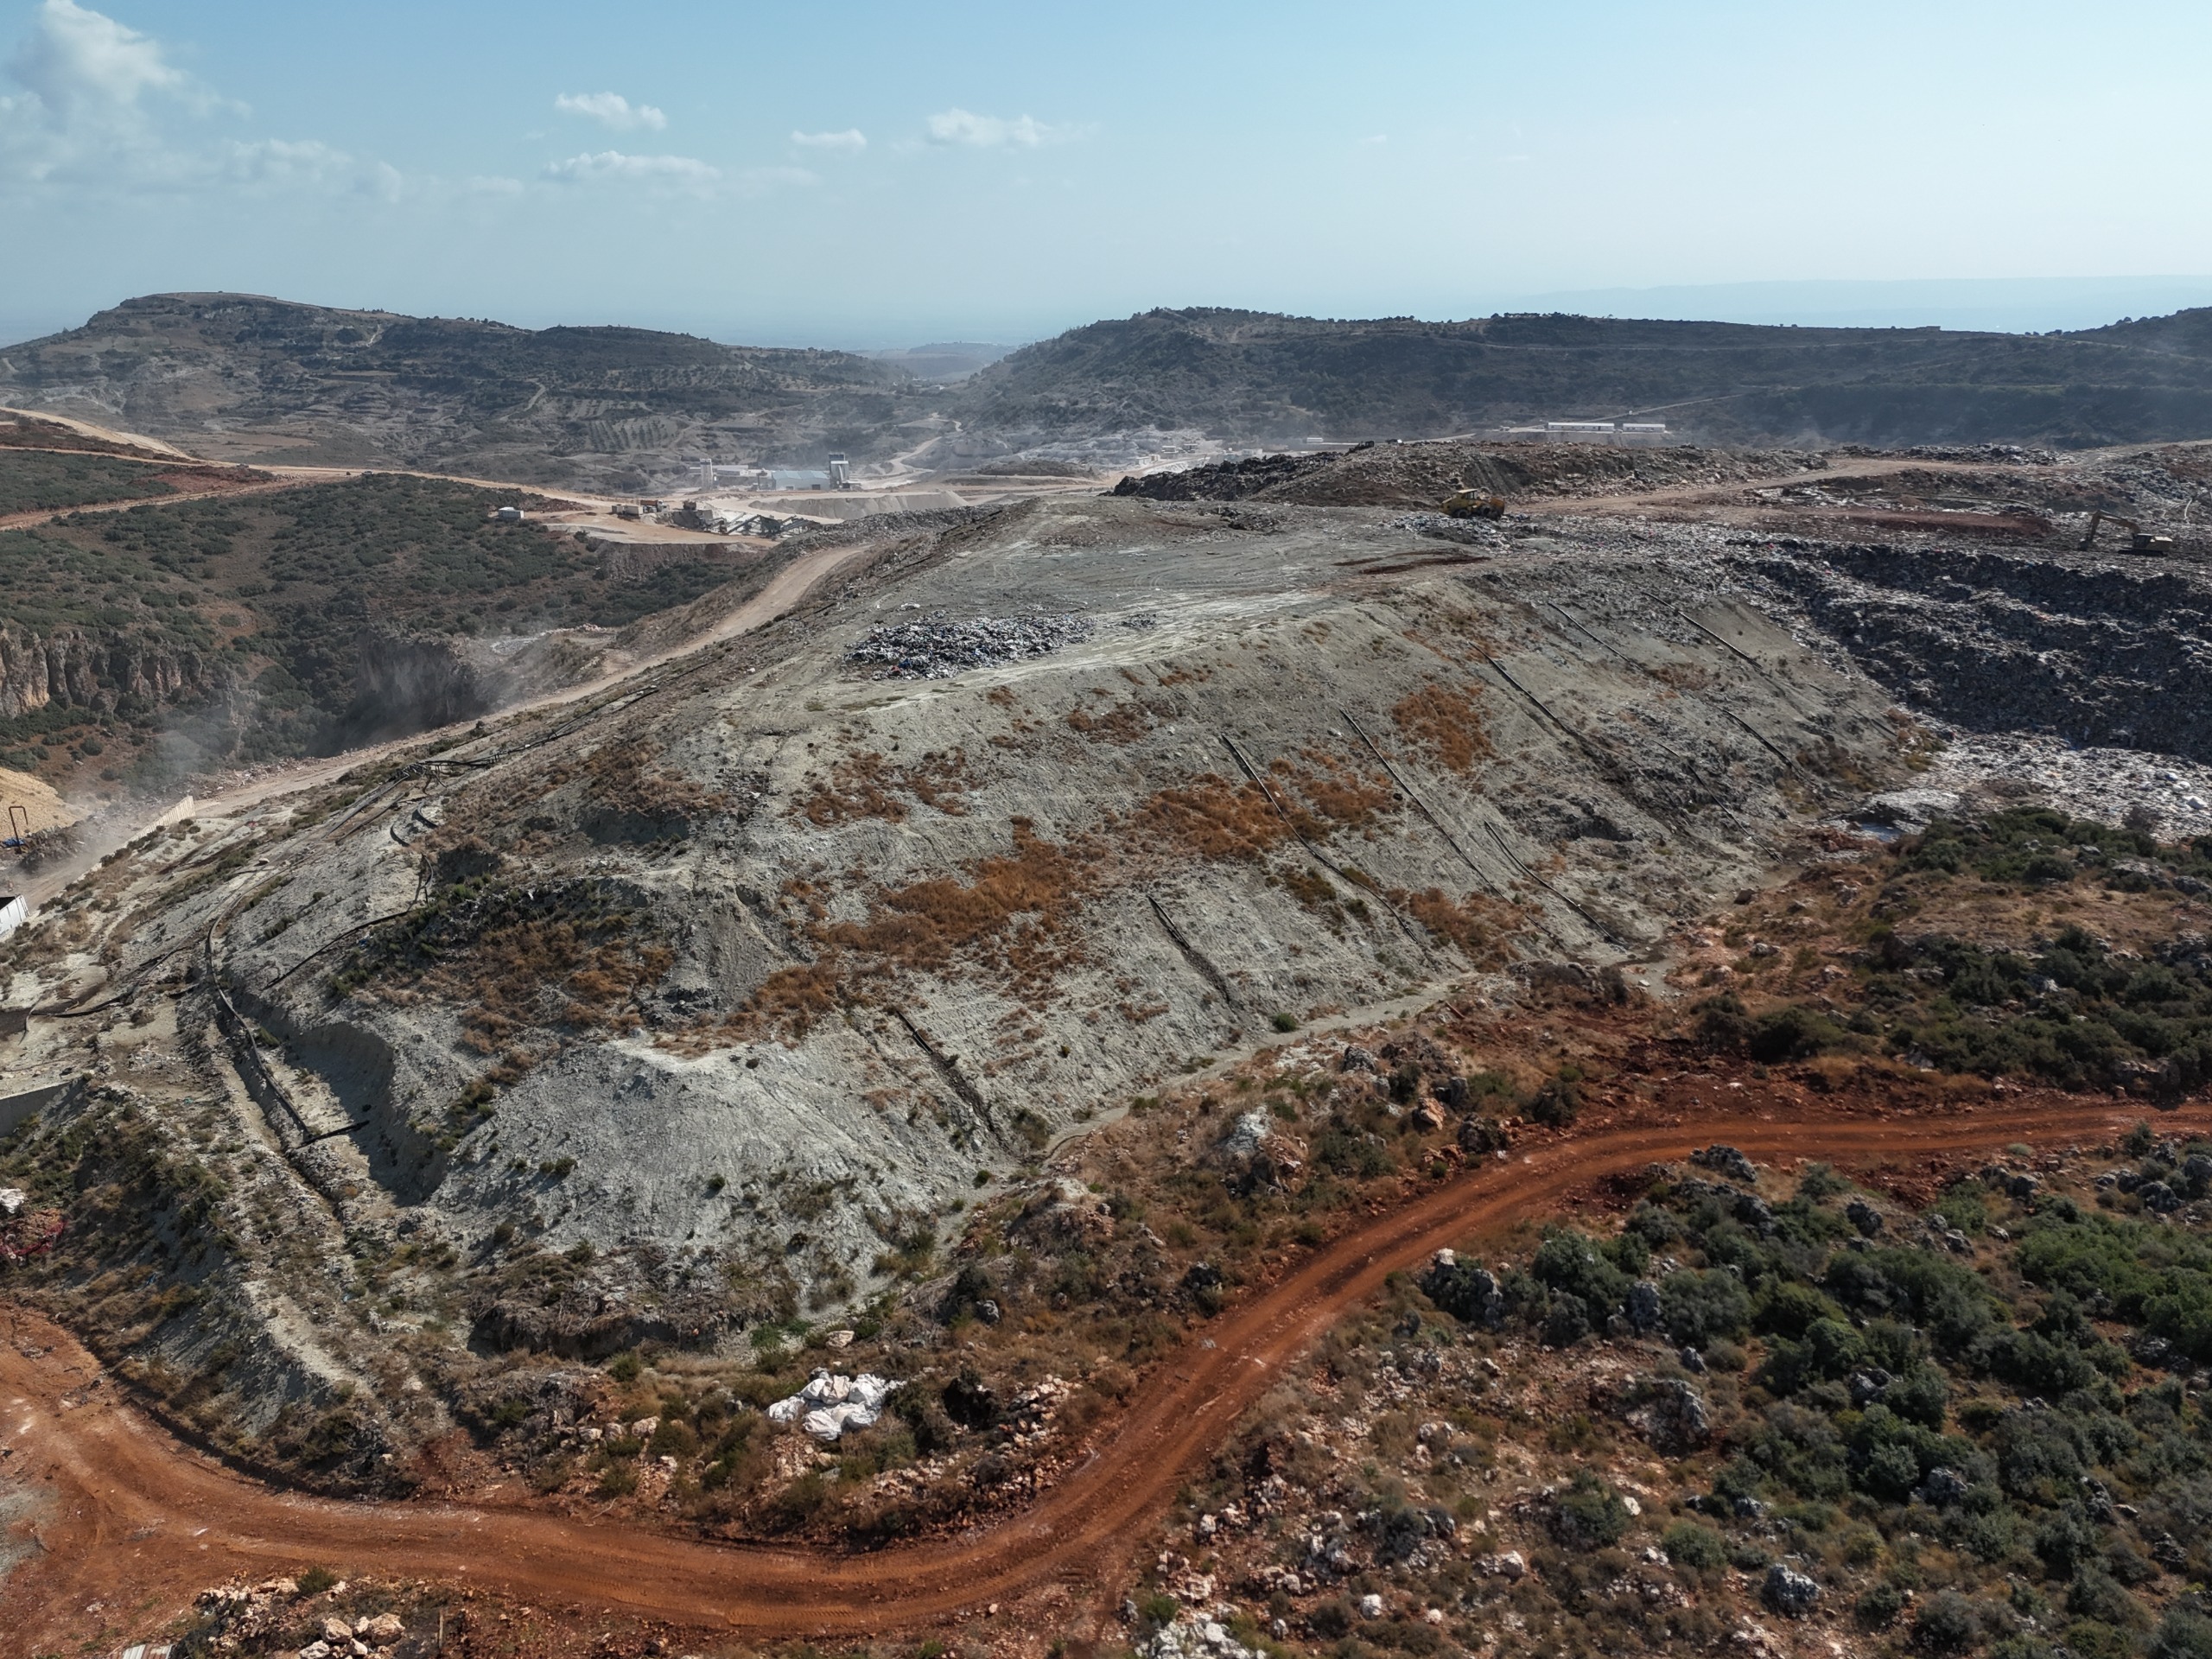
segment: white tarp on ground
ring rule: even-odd
[[[772,1421],[782,1425],[796,1421],[809,1435],[822,1440],[836,1440],[846,1429],[868,1427],[880,1419],[885,1400],[899,1385],[868,1373],[850,1378],[821,1370],[799,1393],[772,1403],[766,1413]]]

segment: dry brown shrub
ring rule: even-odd
[[[1477,763],[1494,753],[1474,695],[1432,683],[1402,698],[1390,711],[1400,730],[1446,769],[1463,774],[1471,773]]]
[[[1337,904],[1339,895],[1325,877],[1318,871],[1299,866],[1277,872],[1277,878],[1287,890],[1310,909],[1321,910]]]
[[[671,833],[681,832],[694,819],[731,807],[728,795],[709,790],[681,774],[654,765],[662,752],[659,745],[651,741],[616,741],[595,751],[581,766],[592,817],[666,826]]]
[[[524,889],[504,886],[450,891],[412,914],[363,938],[333,982],[333,990],[402,1001],[415,994],[429,994],[463,1008],[471,1046],[488,1054],[524,1029],[632,1031],[641,1022],[635,999],[665,975],[675,957],[604,883],[584,882]]]
[[[1713,675],[1700,664],[1662,664],[1649,671],[1651,677],[1677,690],[1694,692],[1705,690],[1713,683]]]
[[[1064,847],[1037,836],[1030,819],[1013,819],[1014,850],[972,865],[970,880],[939,876],[870,894],[866,919],[830,921],[828,887],[800,879],[786,884],[783,895],[786,911],[795,911],[794,931],[817,948],[817,960],[771,975],[721,1029],[738,1037],[779,1027],[802,1033],[853,989],[904,970],[996,972],[1026,1000],[1048,997],[1059,974],[1081,958],[1074,923],[1077,911],[1097,887],[1100,849],[1084,838]]]
[[[1139,805],[1130,822],[1150,849],[1216,860],[1256,859],[1292,836],[1291,828],[1255,784],[1236,785],[1210,772],[1185,785],[1157,791]]]
[[[1497,955],[1499,944],[1509,931],[1512,913],[1506,905],[1482,894],[1470,894],[1456,902],[1440,888],[1433,887],[1423,891],[1394,895],[1400,906],[1440,941],[1453,945],[1472,960],[1480,961]]]
[[[964,791],[974,785],[963,750],[957,748],[948,753],[931,752],[911,766],[893,766],[880,753],[862,753],[837,762],[826,783],[817,784],[812,794],[794,809],[820,828],[868,817],[899,823],[908,816],[901,793],[951,817],[965,815]]]
[[[1271,769],[1271,774],[1290,783],[1324,823],[1317,822],[1312,815],[1293,812],[1301,831],[1316,839],[1338,828],[1362,828],[1394,808],[1395,792],[1387,775],[1367,772],[1322,752],[1308,749],[1303,754],[1308,766],[1302,768],[1279,760]]]
[[[824,943],[872,964],[933,970],[947,969],[957,955],[994,945],[1024,988],[1048,984],[1058,968],[1075,959],[1070,929],[1074,912],[1092,888],[1096,862],[1089,848],[1065,848],[1037,837],[1030,819],[1013,819],[1014,851],[978,862],[971,882],[934,877],[877,896],[867,922],[831,924],[821,931]]]
[[[1237,785],[1216,774],[1204,774],[1185,785],[1157,791],[1140,804],[1129,821],[1149,850],[1217,860],[1259,858],[1292,837],[1321,841],[1341,830],[1362,828],[1395,807],[1394,791],[1386,776],[1366,773],[1336,758],[1308,749],[1302,757],[1306,765],[1280,759],[1269,768],[1269,789],[1248,782]]]
[[[1079,705],[1068,714],[1065,723],[1072,729],[1088,737],[1125,746],[1142,737],[1160,725],[1173,721],[1178,712],[1173,703],[1165,699],[1147,699],[1140,697],[1125,703],[1116,703],[1103,715],[1095,717]]]
[[[751,1024],[786,1025],[803,1033],[809,1025],[835,1007],[838,989],[838,976],[833,965],[823,961],[782,969],[769,976],[749,998],[746,1009],[754,1017]]]

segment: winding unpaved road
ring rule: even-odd
[[[182,1446],[116,1400],[90,1357],[45,1322],[19,1313],[14,1340],[0,1351],[0,1434],[13,1449],[3,1479],[51,1494],[35,1523],[41,1550],[0,1586],[0,1624],[29,1651],[83,1631],[87,1602],[133,1606],[149,1631],[182,1608],[195,1590],[234,1573],[261,1575],[325,1561],[348,1573],[458,1582],[531,1603],[638,1615],[747,1636],[851,1637],[927,1626],[995,1603],[1025,1610],[1033,1628],[1047,1606],[1093,1605],[1123,1591],[1131,1559],[1185,1478],[1217,1448],[1235,1421],[1330,1325],[1431,1250],[1549,1212],[1608,1179],[1719,1138],[1765,1161],[1822,1157],[1847,1168],[1924,1176],[1929,1166],[2025,1139],[2048,1147],[2105,1141],[2140,1112],[2128,1102],[2048,1096],[1907,1115],[1847,1106],[1789,1114],[1764,1109],[1751,1090],[1730,1116],[1610,1120],[1505,1164],[1484,1165],[1356,1230],[1205,1328],[1205,1338],[1152,1375],[1143,1402],[1098,1432],[1091,1455],[1028,1510],[952,1539],[869,1554],[727,1546],[531,1512],[442,1505],[352,1503],[308,1498],[250,1482]],[[2212,1112],[2199,1105],[2160,1127],[2202,1128]]]

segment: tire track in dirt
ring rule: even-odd
[[[728,1546],[537,1512],[441,1504],[353,1503],[312,1498],[248,1481],[178,1443],[90,1382],[98,1363],[46,1320],[18,1312],[15,1339],[0,1350],[0,1431],[22,1459],[9,1475],[46,1485],[54,1497],[36,1527],[43,1553],[0,1585],[0,1620],[15,1631],[58,1638],[77,1629],[86,1601],[99,1598],[179,1609],[196,1589],[232,1574],[261,1575],[327,1560],[353,1574],[446,1580],[544,1605],[621,1611],[754,1637],[848,1637],[928,1626],[993,1603],[1096,1601],[1122,1590],[1131,1556],[1188,1472],[1216,1450],[1238,1416],[1337,1319],[1434,1249],[1553,1212],[1616,1178],[1721,1139],[1764,1160],[1823,1158],[1848,1168],[1923,1175],[1929,1164],[2025,1139],[2071,1146],[2106,1141],[2141,1114],[2133,1102],[2044,1098],[1897,1115],[1865,1107],[1709,1116],[1662,1113],[1598,1125],[1506,1163],[1471,1171],[1361,1226],[1204,1328],[1204,1336],[1147,1378],[1148,1397],[1098,1433],[1090,1455],[1028,1510],[953,1538],[864,1554],[817,1548]],[[2212,1127],[2212,1111],[2200,1105],[2167,1121],[2176,1128]]]

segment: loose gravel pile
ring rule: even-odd
[[[875,665],[874,678],[945,678],[972,670],[1046,655],[1089,638],[1093,629],[1090,619],[1076,614],[955,620],[940,612],[914,621],[876,626],[848,654],[854,663]]]

